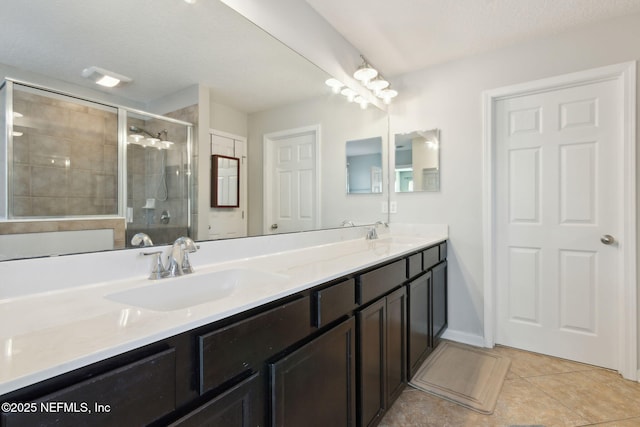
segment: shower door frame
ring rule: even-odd
[[[187,181],[187,227],[189,235],[193,235],[192,224],[192,201],[195,195],[192,182],[193,132],[194,125],[192,123],[125,106],[102,101],[22,80],[6,76],[0,83],[0,90],[5,87],[5,120],[4,127],[6,146],[3,151],[4,159],[0,155],[0,160],[4,160],[4,165],[0,172],[6,183],[0,191],[0,221],[34,221],[73,220],[111,218],[126,218],[127,196],[127,114],[130,113],[185,126],[187,131],[187,161],[185,173]],[[13,180],[8,178],[13,177],[13,129],[14,125],[13,114],[13,93],[15,84],[43,91],[55,95],[71,98],[84,102],[112,108],[117,111],[118,165],[117,185],[118,193],[118,206],[116,214],[31,217],[14,217],[13,212]]]

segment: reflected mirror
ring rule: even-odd
[[[346,146],[346,193],[353,194],[382,193],[382,177],[383,173],[382,164],[382,137],[369,138],[351,141],[347,141]]]
[[[250,236],[284,232],[338,227],[346,219],[362,224],[389,219],[381,212],[379,198],[348,198],[345,193],[344,142],[362,140],[381,134],[382,157],[388,156],[388,113],[371,106],[365,110],[332,91],[324,82],[331,76],[219,1],[202,1],[191,4],[180,1],[154,3],[153,25],[141,25],[141,17],[149,16],[149,2],[111,0],[107,9],[97,7],[94,2],[33,0],[4,0],[0,23],[0,79],[12,78],[79,98],[172,119],[193,124],[194,150],[188,154],[192,167],[188,169],[185,154],[175,149],[161,152],[135,146],[120,150],[130,167],[125,188],[132,211],[114,213],[110,200],[100,202],[108,209],[92,214],[110,216],[99,225],[120,236],[135,224],[158,231],[155,245],[173,241],[164,230],[182,223],[183,216],[189,218],[188,235],[197,240]],[[291,134],[311,127],[318,130],[314,179],[301,175],[300,183],[313,182],[317,192],[312,200],[304,201],[316,217],[298,227],[271,229],[272,221],[265,221],[271,196],[263,187],[264,176],[268,173],[264,143],[266,135]],[[37,238],[43,231],[41,218],[0,222],[0,259],[7,259],[129,247],[129,239],[104,238],[105,246],[91,249],[82,243],[93,239],[71,237],[64,251],[52,250],[34,255],[19,254],[14,251],[17,232]],[[240,165],[238,208],[211,207],[212,154],[238,158]],[[99,87],[81,72],[94,65],[131,78],[129,83],[111,88]],[[76,209],[65,218],[65,226],[74,231],[99,228],[93,220],[76,220]],[[153,128],[152,124],[128,119],[131,125],[157,135],[168,127]],[[381,186],[370,187],[377,192],[388,187],[389,175],[381,174]],[[128,229],[115,231],[110,222],[124,223]],[[191,173],[189,184],[173,177]],[[123,127],[121,138],[137,134]],[[2,131],[7,130],[7,117],[0,117]],[[169,199],[163,202],[165,182],[168,186]],[[5,94],[0,92],[0,102],[10,104]],[[63,121],[74,115],[63,111]],[[225,138],[223,142],[214,139],[214,133]],[[31,210],[37,216],[43,205]],[[169,128],[169,141],[176,135]],[[240,232],[228,233],[228,226]],[[82,43],[76,42],[81,29]],[[304,217],[308,212],[304,210],[297,213]],[[188,193],[188,207],[183,203]]]
[[[395,192],[440,192],[440,167],[439,163],[440,137],[438,128],[424,131],[416,131],[395,135],[395,166],[394,170],[395,186]]]
[[[231,157],[220,155],[212,155],[211,207],[220,208],[234,208],[239,207],[239,193],[240,159],[235,157]]]

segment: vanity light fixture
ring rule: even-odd
[[[353,77],[361,82],[365,86],[367,86],[369,82],[378,76],[379,72],[368,63],[365,58],[361,55],[363,62],[354,73]]]
[[[380,96],[381,91],[389,87],[390,83],[379,75],[374,79],[372,80],[367,84],[367,88],[372,91],[376,96]]]
[[[368,104],[368,101],[363,97],[359,95],[355,97],[354,102],[358,103],[363,110],[367,108]]]
[[[82,71],[82,76],[89,79],[93,80],[97,84],[106,87],[114,87],[120,84],[129,83],[133,80],[132,79],[114,72],[106,70],[102,68],[94,66],[86,68]]]
[[[354,73],[354,77],[358,80],[373,93],[373,95],[383,100],[385,104],[390,104],[392,98],[396,97],[399,93],[395,90],[390,88],[390,83],[375,68],[371,66],[365,58],[361,55],[363,63]]]
[[[335,93],[340,93],[341,90],[344,85],[344,84],[334,78],[330,78],[325,81],[325,84],[331,88],[334,94]]]
[[[346,97],[347,97],[348,101],[353,103],[357,95],[357,92],[354,90],[348,87],[345,87],[340,93]]]
[[[389,104],[392,98],[397,96],[398,92],[390,88],[390,83],[374,68],[367,62],[365,58],[361,55],[363,63],[358,68],[353,75],[361,84],[371,91],[374,96],[383,100],[385,104]],[[355,102],[359,104],[362,109],[366,109],[370,102],[366,97],[361,95],[353,89],[345,85],[341,82],[334,78],[330,78],[325,81],[326,85],[330,87],[334,93],[340,93],[346,97],[349,102]]]
[[[398,94],[399,93],[395,90],[390,88],[387,88],[380,91],[378,96],[383,100],[385,104],[390,104],[392,98],[395,98]]]

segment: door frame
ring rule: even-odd
[[[249,163],[248,154],[248,144],[247,137],[211,128],[210,127],[208,144],[209,150],[209,156],[213,155],[212,144],[211,137],[215,135],[241,142],[244,146],[244,154],[240,158],[240,189],[239,208],[242,212],[242,217],[244,225],[244,237],[248,237],[248,167]],[[211,169],[209,172],[209,178],[211,175]],[[235,149],[234,147],[234,156],[236,156]],[[209,225],[209,218],[207,218],[207,222]],[[209,208],[209,211],[216,208]]]
[[[270,196],[273,189],[274,181],[274,159],[272,158],[273,146],[277,140],[303,134],[313,134],[315,137],[315,161],[316,191],[314,203],[315,207],[314,212],[314,226],[316,229],[321,222],[321,163],[320,159],[321,133],[321,124],[313,125],[295,128],[264,134],[263,139],[263,234],[274,234],[270,232],[270,225],[274,222],[272,217],[273,211],[272,212],[273,204]]]
[[[484,289],[484,342],[486,347],[493,347],[495,343],[495,333],[497,325],[496,240],[495,147],[496,143],[494,126],[496,102],[500,100],[546,92],[609,80],[617,81],[621,101],[622,115],[621,131],[623,144],[620,160],[622,169],[616,178],[617,182],[622,181],[622,197],[617,208],[621,227],[620,240],[621,260],[618,270],[618,313],[617,326],[620,333],[618,341],[618,357],[617,370],[627,379],[638,380],[640,373],[638,366],[638,322],[637,293],[636,198],[636,62],[627,62],[544,79],[485,91],[482,94],[483,116],[483,237]]]

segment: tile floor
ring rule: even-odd
[[[529,427],[576,426],[640,427],[640,383],[625,380],[613,371],[542,355],[505,347],[497,346],[492,350],[511,359],[511,365],[493,415],[484,415],[410,387],[406,388],[381,421],[379,427],[498,427],[525,426]]]

